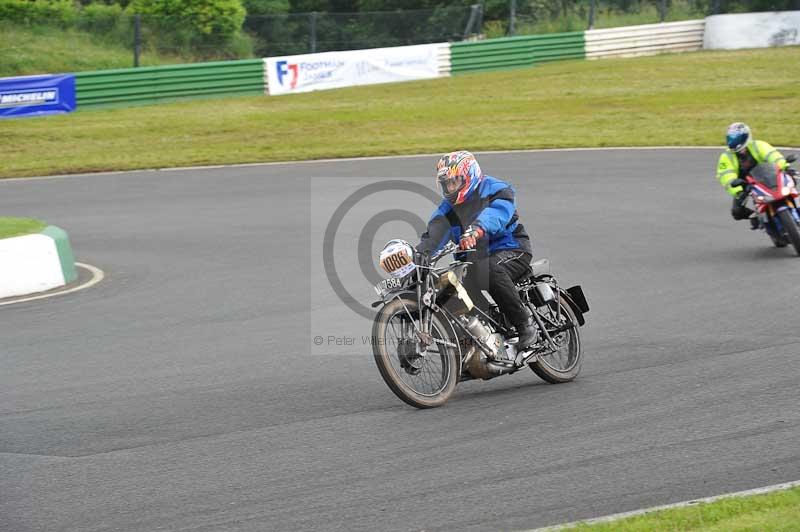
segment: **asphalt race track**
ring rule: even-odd
[[[581,376],[571,384],[547,385],[528,370],[490,381],[464,382],[444,408],[419,412],[399,401],[382,382],[364,339],[371,325],[338,298],[323,271],[321,238],[337,206],[364,185],[404,179],[432,188],[435,156],[97,175],[0,182],[0,211],[5,216],[36,216],[69,230],[77,260],[102,268],[107,278],[96,287],[69,295],[0,308],[0,531],[502,530],[531,528],[800,479],[800,312],[800,258],[729,218],[729,200],[713,177],[718,151],[705,149],[515,153],[478,156],[486,173],[511,180],[517,190],[520,216],[534,237],[536,257],[548,256],[563,284],[582,284],[592,309],[583,332],[585,361]],[[368,304],[375,298],[357,262],[359,235],[368,218],[405,209],[425,219],[432,207],[428,199],[388,184],[345,213],[333,247],[337,272],[352,301]],[[416,238],[409,223],[383,223],[364,251],[374,254],[390,236]]]

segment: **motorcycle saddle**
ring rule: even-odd
[[[517,281],[518,284],[523,282],[530,278],[535,278],[544,275],[550,275],[550,267],[549,260],[545,258],[534,261],[534,262],[529,265],[528,271]]]

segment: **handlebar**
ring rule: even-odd
[[[446,255],[453,253],[458,250],[458,245],[451,241],[435,254],[431,255],[430,260],[432,264],[434,263]]]
[[[447,244],[440,250],[429,257],[428,261],[429,265],[433,265],[444,256],[455,253],[463,253],[474,252],[475,249],[459,250],[459,244],[451,241]]]

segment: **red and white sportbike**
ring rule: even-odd
[[[800,216],[797,199],[800,195],[794,178],[774,164],[770,163],[761,163],[752,168],[744,180],[739,179],[732,181],[731,186],[743,186],[745,191],[752,198],[759,222],[759,227],[767,232],[776,247],[784,247],[791,243],[800,256]],[[795,156],[789,156],[786,161],[792,162],[795,160]]]

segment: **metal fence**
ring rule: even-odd
[[[308,13],[247,17],[244,28],[254,42],[255,55],[266,56],[299,54],[339,50],[345,50],[457,41],[480,33],[482,24],[482,9],[479,3],[472,6],[458,6],[421,10],[404,10],[381,12],[339,13]]]

